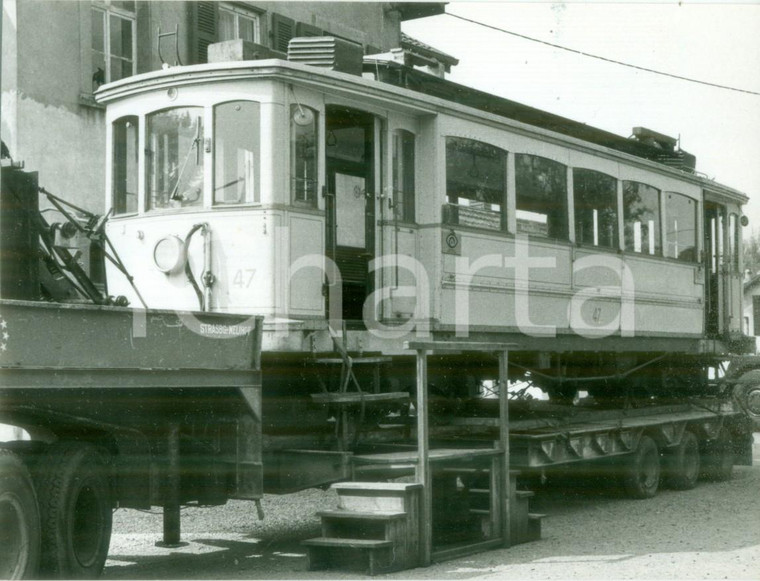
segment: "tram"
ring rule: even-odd
[[[263,316],[263,436],[266,487],[277,491],[345,478],[345,465],[329,454],[349,454],[361,436],[376,443],[404,433],[409,407],[403,397],[415,386],[414,361],[404,342],[418,339],[511,343],[509,377],[514,386],[535,387],[557,404],[570,405],[582,398],[611,410],[715,394],[719,363],[748,345],[741,332],[741,226],[746,195],[695,172],[695,157],[680,150],[675,140],[642,127],[625,138],[444,80],[382,58],[365,57],[349,66],[320,66],[323,61],[257,60],[174,67],[103,85],[95,96],[107,109],[107,234],[139,291],[112,265],[107,272],[108,294],[125,295],[135,306],[238,314],[244,330],[246,317]],[[490,356],[464,355],[431,359],[430,388],[445,397],[430,412],[444,418],[467,406],[484,415],[499,367]],[[368,393],[348,438],[334,394],[356,389]],[[301,464],[303,450],[323,450]]]

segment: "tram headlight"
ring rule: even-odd
[[[170,235],[158,240],[154,247],[153,254],[154,263],[159,270],[166,274],[172,274],[180,271],[185,265],[187,259],[185,246],[183,241],[179,237],[174,235]]]

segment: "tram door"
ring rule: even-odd
[[[344,107],[332,106],[327,108],[325,144],[327,179],[326,204],[326,231],[327,254],[338,266],[342,279],[342,316],[345,321],[361,321],[364,301],[372,290],[372,283],[368,274],[368,264],[374,253],[374,182],[375,176],[374,117],[367,113]]]
[[[706,335],[713,337],[720,335],[727,327],[728,320],[726,311],[727,299],[727,270],[725,242],[726,214],[725,207],[719,204],[706,201],[704,205],[704,228],[705,242],[704,246],[706,258],[705,271],[705,325]]]

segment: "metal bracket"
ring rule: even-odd
[[[159,24],[157,35],[157,41],[156,45],[158,50],[158,56],[164,69],[170,66],[183,66],[179,56],[178,45],[178,24],[175,24],[175,30],[172,32],[162,33]],[[174,35],[174,47],[175,61],[174,65],[170,65],[163,57],[161,51],[161,39],[165,37],[169,37]]]

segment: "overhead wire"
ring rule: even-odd
[[[760,92],[720,84],[657,70],[629,63],[568,47],[505,29],[459,15],[448,12],[445,15],[470,23],[507,34],[519,38],[583,56],[626,67],[650,73],[720,89],[733,91],[747,94],[760,96]]]

